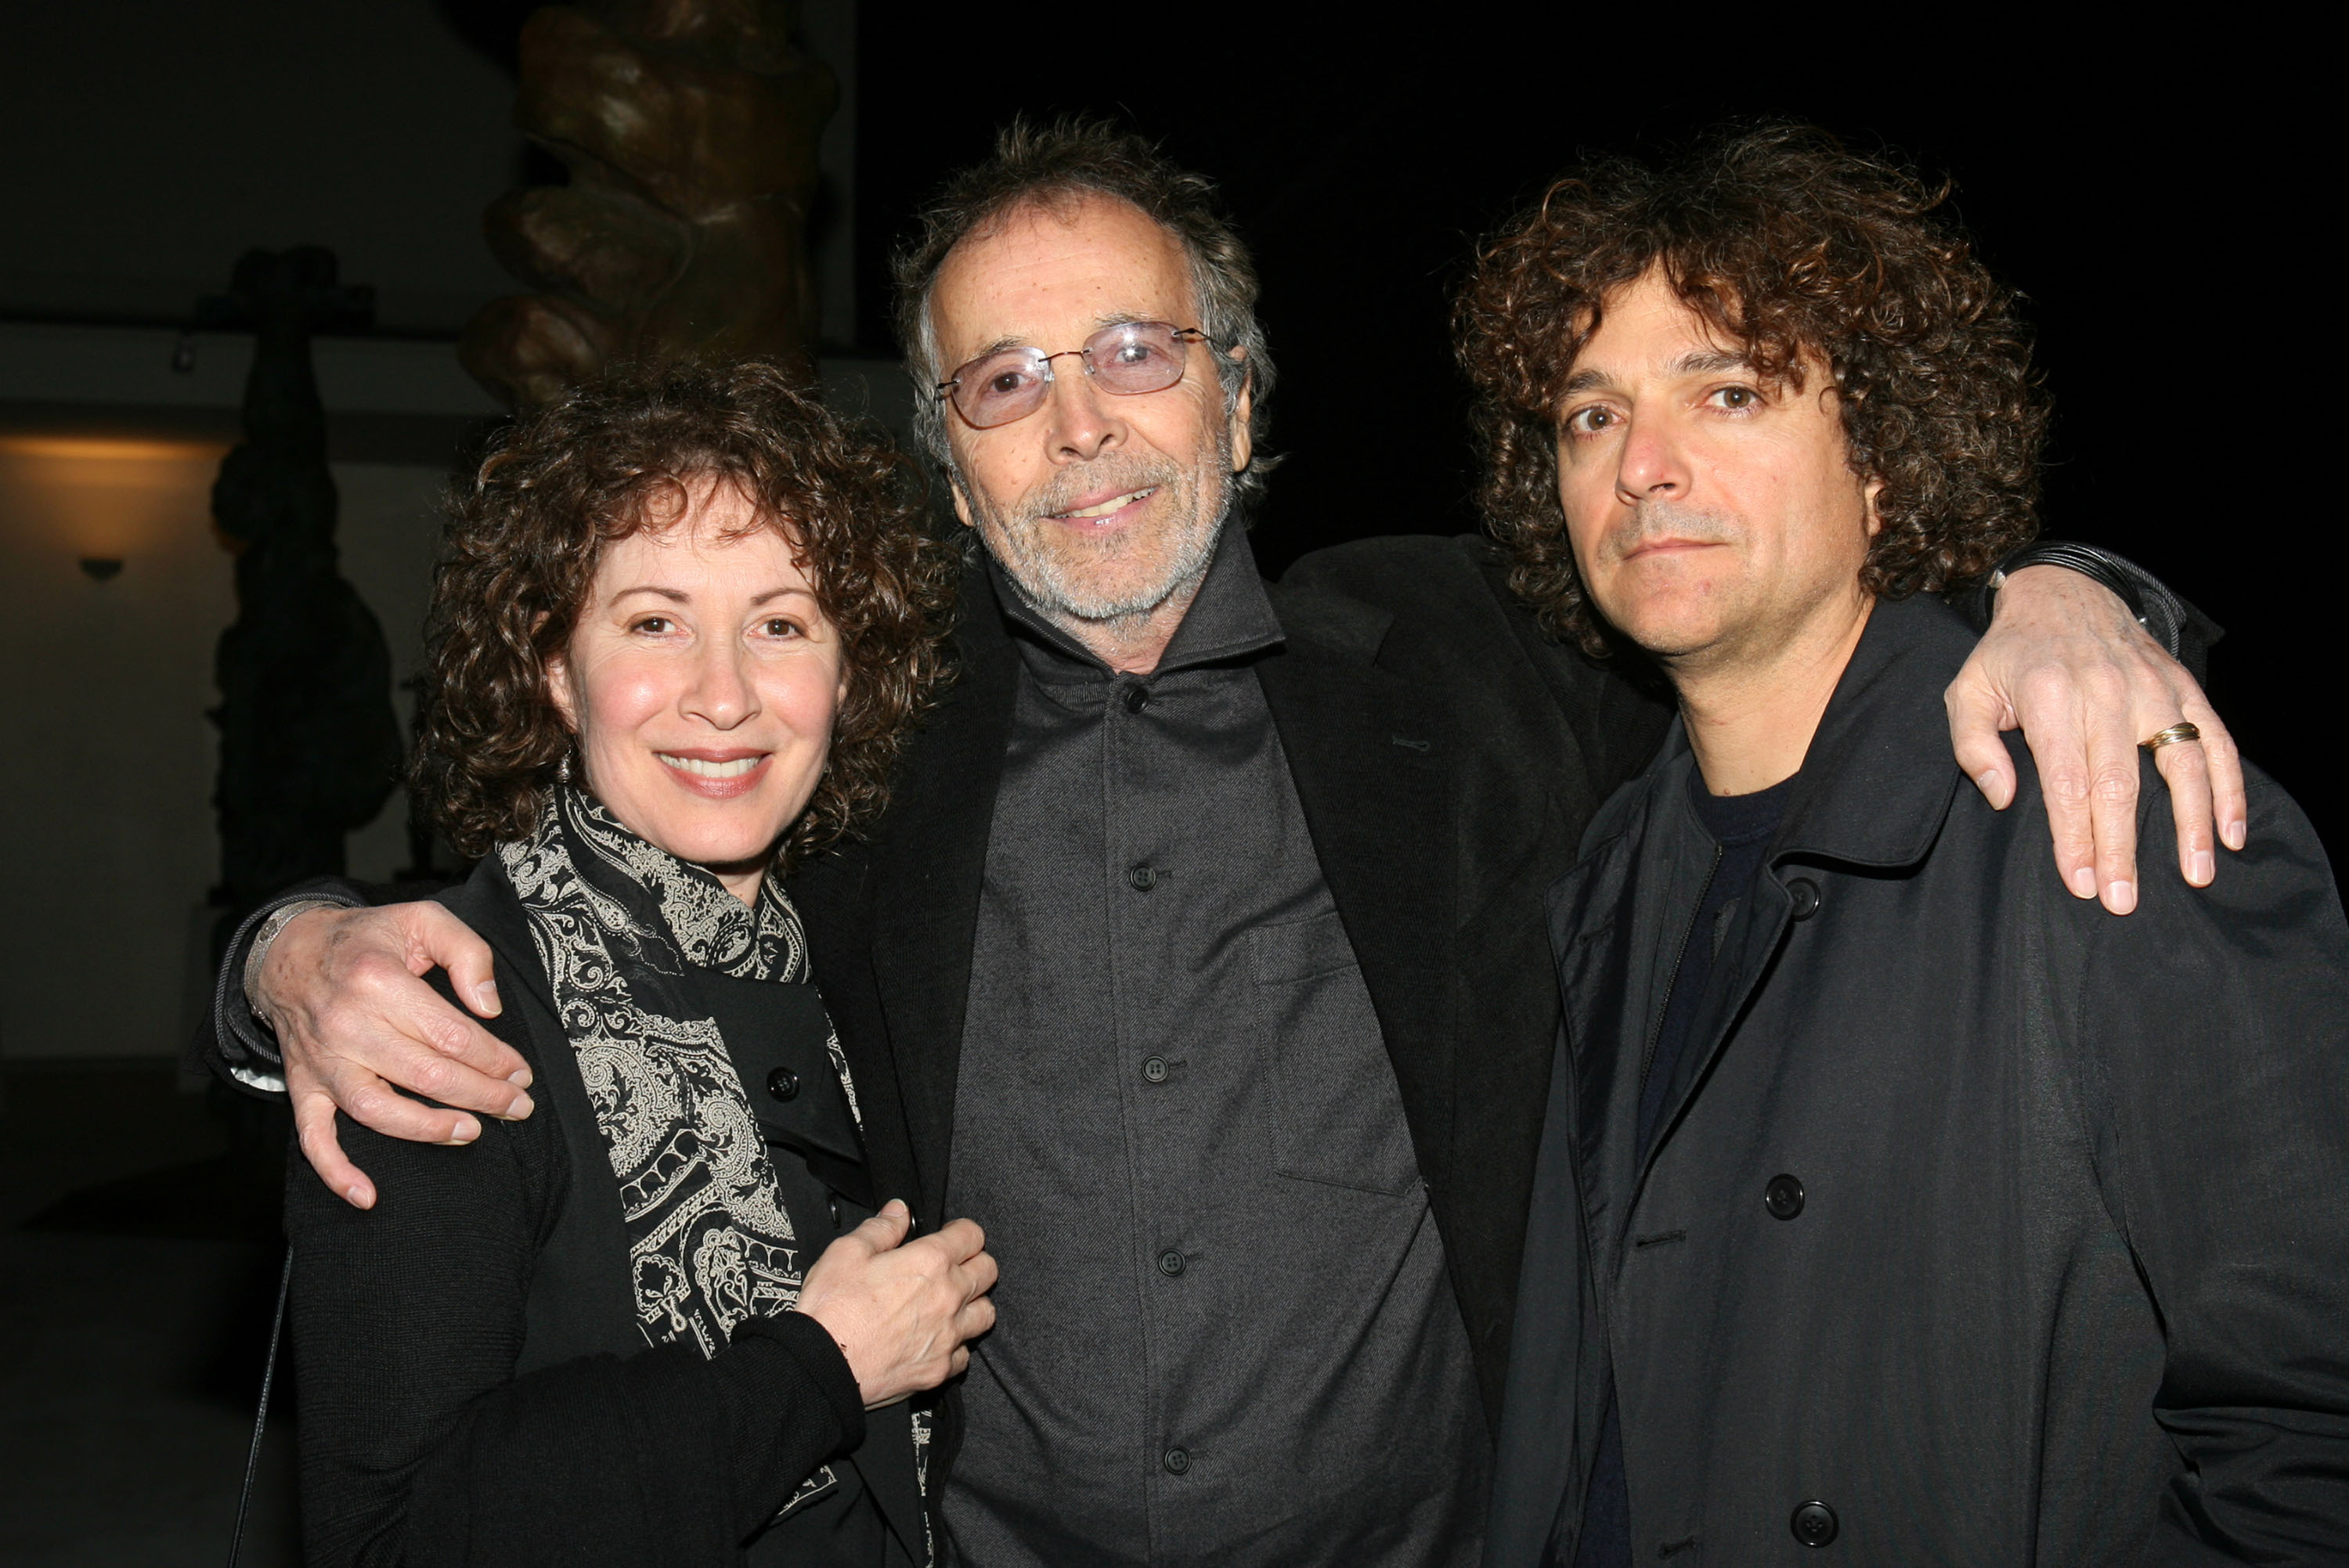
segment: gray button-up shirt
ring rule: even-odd
[[[1036,1563],[1409,1564],[1474,1562],[1484,1499],[1486,1444],[1468,1347],[1371,998],[1324,879],[1253,662],[1283,639],[1243,533],[1232,528],[1157,672],[1119,676],[1029,609],[999,573],[1022,659],[1014,728],[993,816],[957,1092],[948,1212],[979,1220],[1002,1266],[999,1326],[976,1347],[965,1396],[968,1428],[943,1504],[952,1547],[973,1568]]]

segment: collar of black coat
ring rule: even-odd
[[[1795,858],[1889,869],[1913,865],[1926,857],[1940,830],[1961,775],[1954,758],[1942,694],[1975,647],[1976,634],[1959,614],[1934,596],[1922,595],[1901,601],[1878,600],[1823,715],[1806,758],[1770,859],[1775,861]],[[1689,749],[1684,725],[1676,719],[1657,778],[1667,781]]]
[[[1198,592],[1154,674],[1242,658],[1282,643],[1285,634],[1257,569],[1244,521],[1236,514],[1224,526]],[[989,555],[986,569],[1006,626],[1024,650],[1033,649],[1042,656],[1030,661],[1037,675],[1103,681],[1113,675],[1104,663],[1030,603],[1009,573]]]

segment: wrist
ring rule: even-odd
[[[294,901],[271,913],[255,931],[243,967],[242,984],[247,1008],[257,1017],[266,1021],[268,1015],[262,985],[266,958],[280,936],[294,921],[314,911],[342,907],[332,901],[311,899]]]
[[[2088,578],[2117,597],[2138,625],[2147,625],[2147,608],[2139,583],[2116,558],[2095,547],[2064,541],[2042,540],[2022,546],[2000,561],[1982,586],[1983,621],[1993,619],[1998,592],[2013,575],[2033,566],[2058,567]]]

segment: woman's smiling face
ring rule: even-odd
[[[751,901],[782,833],[806,806],[821,777],[847,676],[843,647],[790,543],[734,487],[704,480],[690,487],[682,516],[664,527],[649,527],[607,546],[564,650],[547,660],[552,698],[578,739],[589,789],[631,831],[679,859],[706,866],[740,897]]]

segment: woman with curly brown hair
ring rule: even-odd
[[[452,842],[481,863],[447,903],[491,944],[507,984],[497,1033],[528,1062],[540,1109],[460,1149],[409,1143],[341,1125],[374,1158],[380,1201],[357,1212],[297,1161],[288,1188],[305,1533],[313,1563],[916,1563],[928,1559],[916,1418],[902,1401],[957,1372],[992,1318],[993,1263],[968,1220],[911,1242],[905,1205],[874,1191],[863,1157],[856,1088],[808,975],[807,941],[779,879],[786,861],[852,829],[878,807],[892,755],[936,681],[955,562],[924,531],[918,500],[886,444],[847,428],[766,366],[626,379],[576,393],[521,420],[456,498],[434,603],[433,699],[416,778]]]

